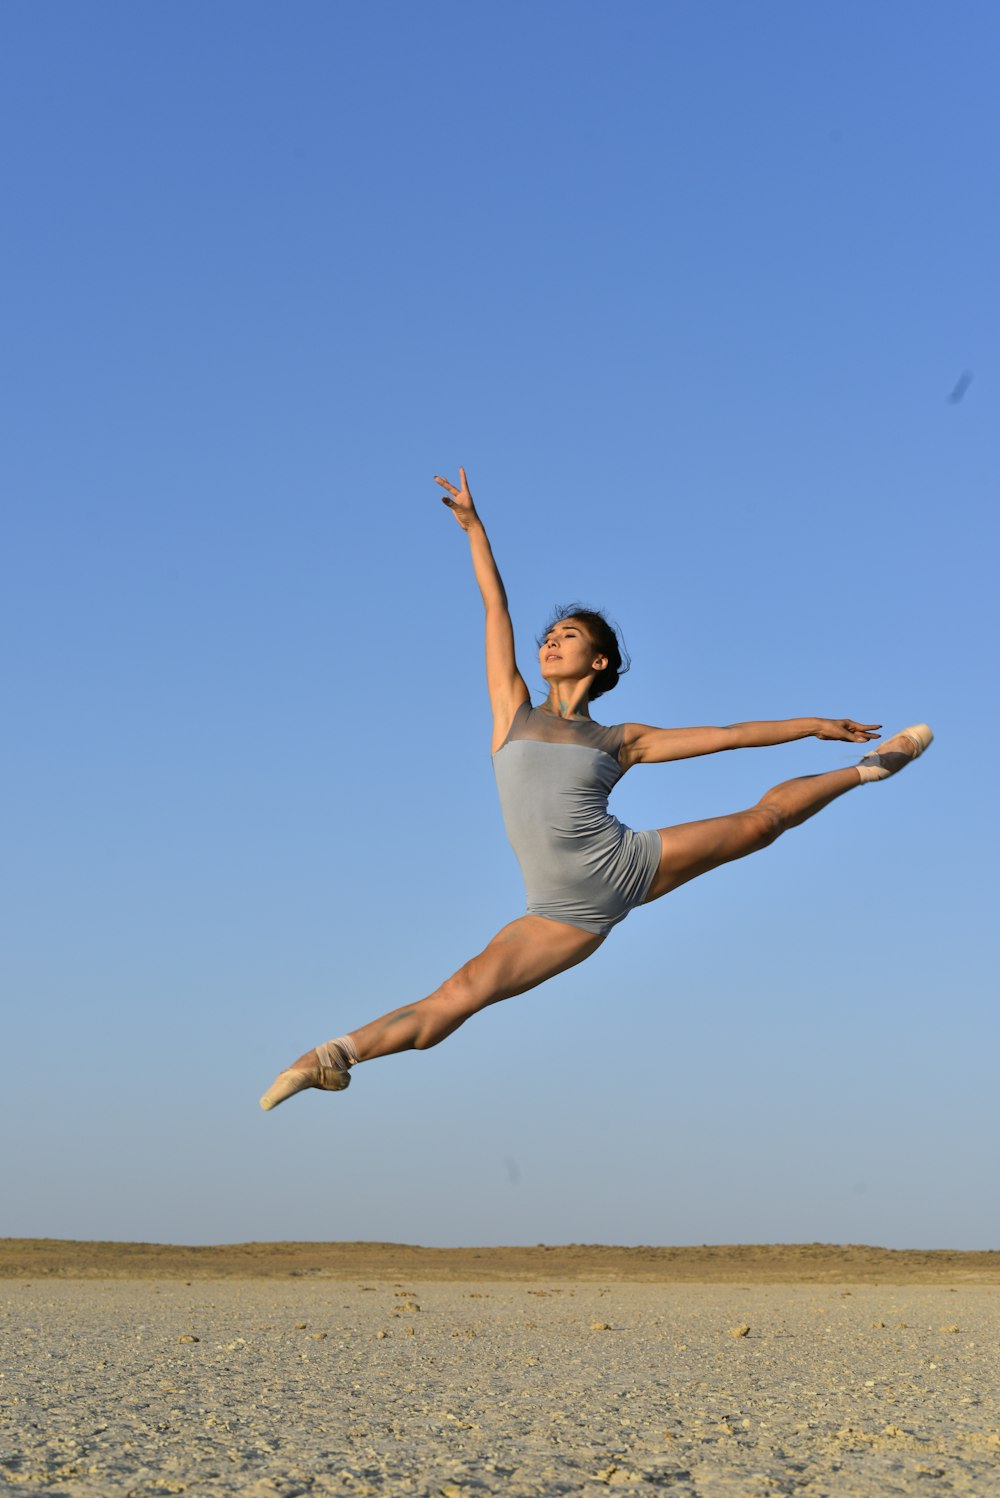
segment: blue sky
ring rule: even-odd
[[[427,1243],[856,1241],[898,1246],[996,1247],[996,794],[993,787],[997,392],[997,11],[989,5],[727,3],[261,4],[8,4],[0,17],[0,127],[4,133],[3,516],[5,1138],[2,1234],[202,1242],[260,1239],[384,1239]],[[586,966],[476,1019],[438,1050],[361,1067],[346,1097],[311,1095],[266,1117],[256,1097],[298,1051],[430,990],[524,907],[490,772],[479,606],[462,537],[431,479],[465,464],[508,586],[522,665],[534,688],[533,637],[555,603],[580,598],[619,619],[635,665],[596,717],[673,725],[813,714],[935,726],[936,745],[912,773],[851,795],[764,854],[712,874],[629,919]],[[660,826],[739,809],[788,776],[853,762],[848,747],[812,742],[632,772],[611,805],[632,826]]]

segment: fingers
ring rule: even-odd
[[[826,720],[829,726],[830,732],[821,732],[817,737],[837,739],[848,742],[865,743],[880,736],[877,731],[882,726],[878,724],[865,725],[849,719],[841,720]]]
[[[471,500],[465,468],[460,466],[459,471],[461,482],[460,488],[456,487],[443,477],[435,475],[434,481],[448,490],[454,498],[462,494],[468,496]]]

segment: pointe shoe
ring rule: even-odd
[[[933,741],[933,733],[927,724],[919,724],[900,731],[862,759],[858,766],[863,781],[874,781],[887,778],[921,755]]]
[[[261,1109],[269,1111],[299,1092],[311,1088],[334,1091],[344,1090],[350,1085],[351,1079],[347,1066],[347,1058],[335,1042],[323,1044],[316,1048],[317,1065],[311,1069],[290,1068],[283,1070],[260,1100]]]

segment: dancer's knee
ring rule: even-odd
[[[466,965],[450,977],[431,995],[415,1006],[419,1021],[413,1044],[414,1049],[428,1049],[439,1043],[459,1024],[481,1006],[478,1002],[470,964]]]
[[[785,831],[789,824],[781,808],[774,803],[763,802],[750,809],[747,814],[752,820],[756,848],[762,849],[769,846]]]

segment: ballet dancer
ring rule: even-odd
[[[808,738],[863,744],[878,738],[881,725],[812,717],[711,727],[661,728],[634,723],[603,727],[590,717],[590,704],[615,687],[624,664],[616,632],[600,613],[576,607],[557,616],[539,640],[539,667],[549,695],[536,709],[517,664],[506,593],[463,469],[458,487],[438,476],[445,503],[469,539],[472,565],[485,607],[486,673],[493,718],[492,755],[505,826],[521,867],[527,894],[526,913],[503,927],[488,945],[431,993],[306,1052],[283,1071],[260,1100],[266,1111],[305,1089],[344,1090],[354,1066],[383,1056],[436,1045],[483,1008],[534,988],[592,955],[613,928],[637,905],[649,903],[719,866],[763,849],[849,791],[893,775],[916,759],[933,740],[926,724],[904,729],[851,767],[788,780],[768,790],[755,806],[731,814],[640,833],[623,825],[606,810],[609,792],[631,767]]]

